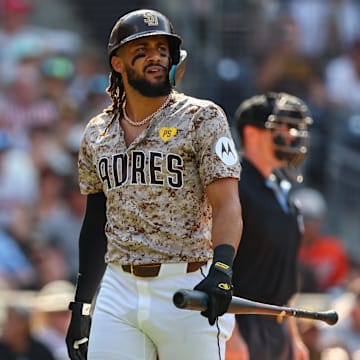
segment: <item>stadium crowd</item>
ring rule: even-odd
[[[37,10],[29,0],[0,0],[0,294],[0,359],[3,344],[14,338],[7,331],[23,332],[48,348],[52,355],[36,359],[66,360],[63,350],[53,347],[39,336],[44,320],[38,313],[58,314],[57,320],[65,338],[64,325],[68,320],[68,311],[63,305],[75,281],[78,264],[77,243],[86,199],[79,192],[77,180],[77,155],[83,130],[89,119],[107,106],[110,100],[105,90],[108,85],[108,65],[97,45],[66,29],[52,29],[32,22],[31,13]],[[311,131],[310,153],[302,169],[304,181],[296,187],[310,190],[298,195],[311,222],[321,221],[318,228],[321,238],[316,244],[304,243],[299,258],[303,267],[303,293],[314,293],[311,306],[336,307],[341,316],[339,324],[330,328],[314,322],[302,321],[300,327],[311,353],[311,359],[360,359],[360,248],[359,243],[360,213],[360,86],[360,4],[354,0],[288,0],[284,1],[254,2],[257,6],[250,7],[261,21],[245,48],[244,56],[232,56],[229,51],[217,59],[216,76],[220,91],[205,94],[221,104],[231,117],[234,103],[238,104],[250,94],[270,91],[287,91],[304,99],[309,105],[314,121]],[[213,2],[209,0],[191,0],[191,5],[195,8],[200,40],[204,43],[204,27]],[[45,290],[52,294],[59,307],[39,306]],[[11,316],[21,328],[20,319],[24,320],[23,329],[9,329]],[[307,306],[306,297],[299,296],[297,304]],[[192,87],[185,74],[183,87]],[[47,339],[54,345],[59,339],[55,336]],[[175,11],[167,1],[166,10]],[[196,66],[197,54],[192,58]]]

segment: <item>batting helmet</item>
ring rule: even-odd
[[[273,139],[276,157],[281,160],[286,160],[289,164],[297,166],[303,161],[308,150],[309,134],[308,129],[309,125],[313,122],[307,106],[302,100],[295,96],[284,93],[278,93],[272,92],[264,95],[257,95],[245,101],[240,105],[235,114],[235,124],[241,138],[242,136],[242,130],[245,125],[251,125],[257,127],[271,130],[273,133]],[[284,133],[280,130],[285,124],[292,139],[290,142],[285,138]]]
[[[170,54],[172,60],[172,64],[175,65],[179,62],[180,56],[180,46],[182,42],[182,38],[175,33],[173,26],[167,17],[157,11],[145,9],[141,9],[126,14],[117,20],[110,34],[108,45],[108,51],[109,61],[111,61],[111,57],[114,55],[115,51],[125,44],[133,40],[144,37],[156,35],[163,35],[167,36],[169,42]]]

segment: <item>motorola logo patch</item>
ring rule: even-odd
[[[217,142],[215,148],[216,153],[222,161],[224,163],[227,165],[231,166],[236,164],[237,163],[238,157],[236,149],[233,140],[227,137],[221,137]]]

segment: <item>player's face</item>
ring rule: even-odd
[[[169,69],[171,64],[169,46],[166,36],[151,36],[132,41],[124,46],[121,52],[124,63],[124,69],[126,81],[135,89],[145,96],[152,97],[164,96],[170,93],[171,87],[169,80]]]

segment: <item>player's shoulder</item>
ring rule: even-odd
[[[192,96],[182,93],[178,92],[174,92],[174,99],[176,104],[183,107],[188,109],[192,112],[212,112],[225,114],[225,113],[221,106],[213,101],[209,99],[200,98]]]
[[[111,116],[108,114],[104,112],[103,112],[96,115],[89,120],[85,128],[85,133],[87,136],[91,136],[91,134],[95,134],[96,136],[100,133],[103,132],[111,120]]]
[[[109,114],[103,112],[96,115],[89,120],[85,127],[84,136],[84,138],[89,142],[97,141],[96,140],[99,136],[99,134],[103,134],[110,123],[112,118]]]
[[[106,126],[107,123],[111,120],[111,116],[108,114],[104,112],[101,112],[93,117],[89,120],[87,126],[88,128],[92,128],[97,127],[95,128]]]

